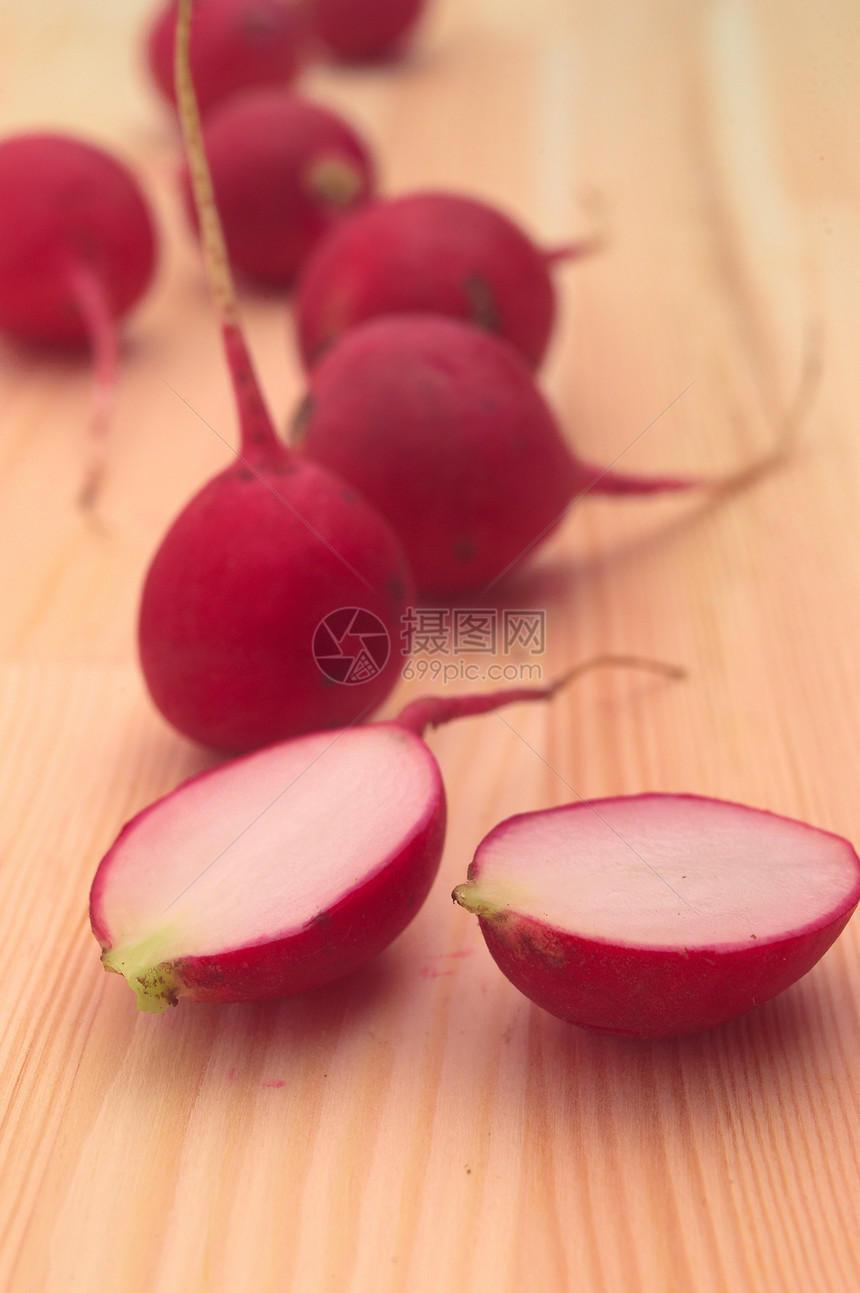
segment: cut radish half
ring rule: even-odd
[[[535,1003],[566,1021],[618,1034],[654,1038],[698,1031],[733,1019],[784,990],[812,968],[842,930],[860,900],[860,858],[847,840],[800,822],[741,805],[693,796],[655,794],[578,803],[514,817],[496,826],[479,846],[465,882],[454,890],[454,900],[478,916],[489,951],[508,979]]]
[[[184,995],[199,1001],[238,1001],[295,993],[342,976],[378,954],[406,925],[425,899],[437,870],[445,829],[445,799],[437,763],[420,737],[393,722],[304,736],[249,755],[197,776],[138,815],[126,827],[98,869],[91,896],[91,920],[107,969],[122,973],[136,992],[140,1009],[158,1013]]]

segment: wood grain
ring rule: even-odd
[[[128,816],[210,760],[168,730],[148,704],[135,664],[133,620],[142,573],[169,518],[205,477],[228,461],[233,430],[229,393],[198,262],[170,185],[175,140],[135,61],[135,41],[149,4],[47,0],[0,14],[5,80],[0,116],[3,132],[49,123],[102,139],[139,168],[165,229],[158,285],[128,326],[107,487],[97,526],[76,513],[89,393],[86,364],[4,343],[0,349],[0,959],[0,1284],[11,1292],[240,1293],[515,1293],[575,1289],[582,1293],[846,1293],[859,1283],[860,925],[853,923],[813,973],[778,1000],[724,1029],[679,1041],[633,1044],[567,1027],[529,1005],[494,969],[474,921],[447,900],[484,832],[505,815],[573,798],[658,788],[711,793],[799,816],[860,841],[860,708],[855,655],[860,634],[856,340],[860,326],[860,18],[850,2],[706,0],[438,0],[407,63],[369,70],[313,69],[307,89],[355,119],[376,145],[388,191],[435,185],[475,191],[506,206],[551,246],[587,230],[595,190],[609,213],[607,253],[559,272],[561,323],[543,379],[572,439],[587,457],[648,469],[723,473],[767,451],[803,391],[800,443],[787,466],[729,500],[586,501],[498,601],[547,609],[546,676],[596,650],[634,651],[687,665],[682,685],[622,673],[589,677],[547,708],[521,706],[432,736],[450,794],[451,825],[440,877],[416,922],[378,961],[347,981],[294,1000],[243,1007],[182,1006],[165,1019],[138,1015],[123,982],[102,972],[85,909],[96,862]],[[302,393],[283,302],[247,295],[242,307],[265,386],[281,423]],[[388,710],[419,688],[405,682]]]

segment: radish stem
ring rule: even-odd
[[[227,361],[234,383],[240,427],[240,451],[243,459],[259,467],[271,459],[283,460],[285,448],[278,439],[263,397],[248,349],[241,332],[237,300],[204,147],[198,107],[190,72],[189,52],[192,0],[180,0],[176,36],[175,80],[179,118],[199,223],[204,262],[213,299],[220,320]]]

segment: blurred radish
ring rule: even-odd
[[[95,502],[104,469],[104,440],[113,412],[118,363],[118,322],[139,302],[153,279],[156,257],[156,237],[150,209],[133,174],[110,153],[76,138],[57,133],[27,133],[0,140],[0,329],[19,338],[67,346],[88,342],[93,354],[95,394],[90,422],[93,441],[93,458],[79,499],[85,506]]]
[[[300,0],[196,0],[192,20],[191,69],[200,111],[204,112],[239,91],[258,86],[284,86],[294,79],[305,61],[309,31],[305,9]],[[164,98],[175,106],[174,63],[177,5],[174,0],[157,14],[149,30],[147,41],[147,56],[152,77]]]
[[[144,584],[139,621],[139,647],[142,667],[152,698],[166,718],[182,733],[205,744],[231,751],[245,750],[303,732],[353,722],[380,704],[399,678],[400,660],[390,645],[399,643],[401,616],[410,599],[411,576],[397,540],[380,515],[335,477],[292,453],[278,439],[263,400],[239,324],[236,302],[212,194],[186,60],[190,2],[182,0],[177,43],[177,76],[181,118],[203,234],[204,255],[220,320],[239,415],[241,440],[236,462],[199,491],[174,522],[154,557]],[[349,634],[347,653],[366,655],[367,668],[337,683],[314,656],[315,638],[331,616],[338,622],[328,637],[335,652]],[[385,650],[373,653],[370,637]]]
[[[310,370],[308,393],[296,416],[292,435],[303,456],[349,480],[385,515],[405,547],[419,589],[428,594],[455,594],[492,584],[526,557],[553,531],[582,493],[641,494],[690,488],[703,483],[692,478],[630,476],[584,463],[571,452],[553,414],[518,352],[504,341],[467,324],[439,316],[415,314],[375,319],[351,330]]]
[[[406,43],[426,5],[426,0],[307,0],[314,31],[321,41],[336,55],[345,60],[370,60],[388,57],[399,52]]]
[[[541,250],[518,225],[491,205],[470,197],[444,192],[424,192],[376,202],[344,221],[321,242],[306,266],[298,287],[296,314],[298,341],[306,364],[313,364],[342,333],[368,318],[395,313],[431,312],[470,322],[511,342],[534,369],[541,363],[555,319],[555,293],[550,272],[558,260],[590,253],[597,245],[595,238],[552,251]]]
[[[488,948],[505,975],[532,1001],[564,1020],[595,1029],[642,1038],[668,1037],[705,1029],[733,1019],[777,995],[809,971],[838,936],[860,900],[860,860],[848,841],[802,823],[741,805],[691,796],[655,794],[578,803],[510,818],[493,829],[478,847],[467,882],[454,889],[454,900],[477,916]]]
[[[218,210],[232,266],[257,280],[277,285],[289,284],[321,236],[368,198],[375,184],[370,152],[354,130],[336,114],[289,91],[271,88],[249,91],[214,109],[206,120],[203,137]],[[184,196],[193,223],[197,220],[187,167],[182,176]]]
[[[97,870],[90,898],[91,924],[106,968],[123,974],[137,995],[139,1009],[159,1013],[182,997],[192,1001],[233,1002],[297,993],[343,976],[379,954],[416,915],[435,877],[444,844],[446,816],[445,794],[437,762],[421,737],[428,728],[516,702],[546,699],[571,678],[603,665],[646,667],[671,675],[678,671],[629,657],[596,657],[547,688],[520,688],[474,696],[428,697],[412,702],[392,721],[303,736],[240,758],[194,778],[140,813],[125,827]]]

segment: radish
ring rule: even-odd
[[[91,891],[90,916],[106,969],[122,973],[136,993],[140,1009],[159,1013],[182,997],[196,1001],[231,1002],[279,996],[303,991],[341,977],[373,958],[405,928],[425,899],[438,869],[445,836],[446,804],[439,766],[421,736],[428,728],[516,702],[547,699],[573,678],[603,664],[642,667],[677,677],[677,670],[632,657],[606,657],[589,660],[549,687],[509,689],[482,695],[416,699],[392,721],[306,735],[258,751],[196,776],[134,817],[99,865]]]
[[[218,210],[232,266],[259,281],[278,285],[289,284],[319,238],[370,196],[375,181],[370,153],[355,131],[338,115],[287,90],[267,88],[247,92],[214,109],[205,122],[204,141]],[[181,179],[188,211],[197,221],[187,168]]]
[[[387,57],[398,52],[406,42],[426,5],[426,0],[308,0],[314,32],[333,53],[345,60],[371,60]]]
[[[445,192],[421,192],[374,203],[343,222],[321,242],[306,266],[298,287],[296,311],[298,342],[306,363],[311,366],[342,333],[365,319],[392,313],[432,312],[471,322],[512,342],[534,369],[540,364],[548,343],[555,316],[555,297],[550,270],[559,259],[583,255],[595,248],[595,239],[551,252],[541,251],[513,221],[490,205],[469,197]]]
[[[410,599],[411,577],[399,545],[387,523],[338,479],[290,451],[279,441],[266,408],[240,328],[235,297],[209,181],[187,63],[189,0],[182,0],[177,45],[177,73],[181,117],[203,232],[204,254],[220,319],[240,419],[241,447],[235,463],[203,487],[176,519],[155,555],[144,583],[139,620],[139,651],[144,675],[155,704],[179,732],[212,747],[238,752],[304,732],[353,722],[380,704],[399,677],[399,657],[390,644],[399,640],[401,616]],[[347,676],[319,666],[314,652],[364,661],[364,668]],[[320,633],[330,645],[319,648]]]
[[[453,899],[477,917],[491,955],[510,981],[535,1003],[562,1019],[594,1029],[643,1038],[669,1037],[702,1030],[731,1020],[777,995],[809,971],[838,936],[860,900],[860,858],[847,840],[797,821],[741,805],[693,796],[651,794],[578,803],[513,817],[495,827],[479,845],[465,883],[454,889]]]
[[[104,468],[104,440],[112,414],[118,363],[117,323],[137,304],[153,280],[156,258],[156,237],[150,209],[133,174],[110,153],[72,136],[54,133],[24,133],[0,142],[0,329],[21,339],[64,345],[91,344],[96,389],[90,421],[94,455],[80,499],[87,506],[95,501]]]
[[[304,5],[293,0],[196,0],[192,22],[191,67],[199,108],[203,113],[238,91],[257,86],[286,85],[296,77],[305,59],[309,31]],[[156,15],[147,37],[147,56],[151,75],[164,98],[175,106],[174,55],[178,5],[173,0]]]
[[[304,456],[350,481],[387,517],[404,545],[420,591],[430,594],[456,594],[495,583],[552,531],[583,491],[615,494],[684,489],[702,483],[691,479],[629,476],[581,463],[570,451],[551,410],[518,353],[507,343],[465,323],[432,315],[404,315],[370,320],[349,332],[311,369],[308,393],[295,418],[292,437]]]

